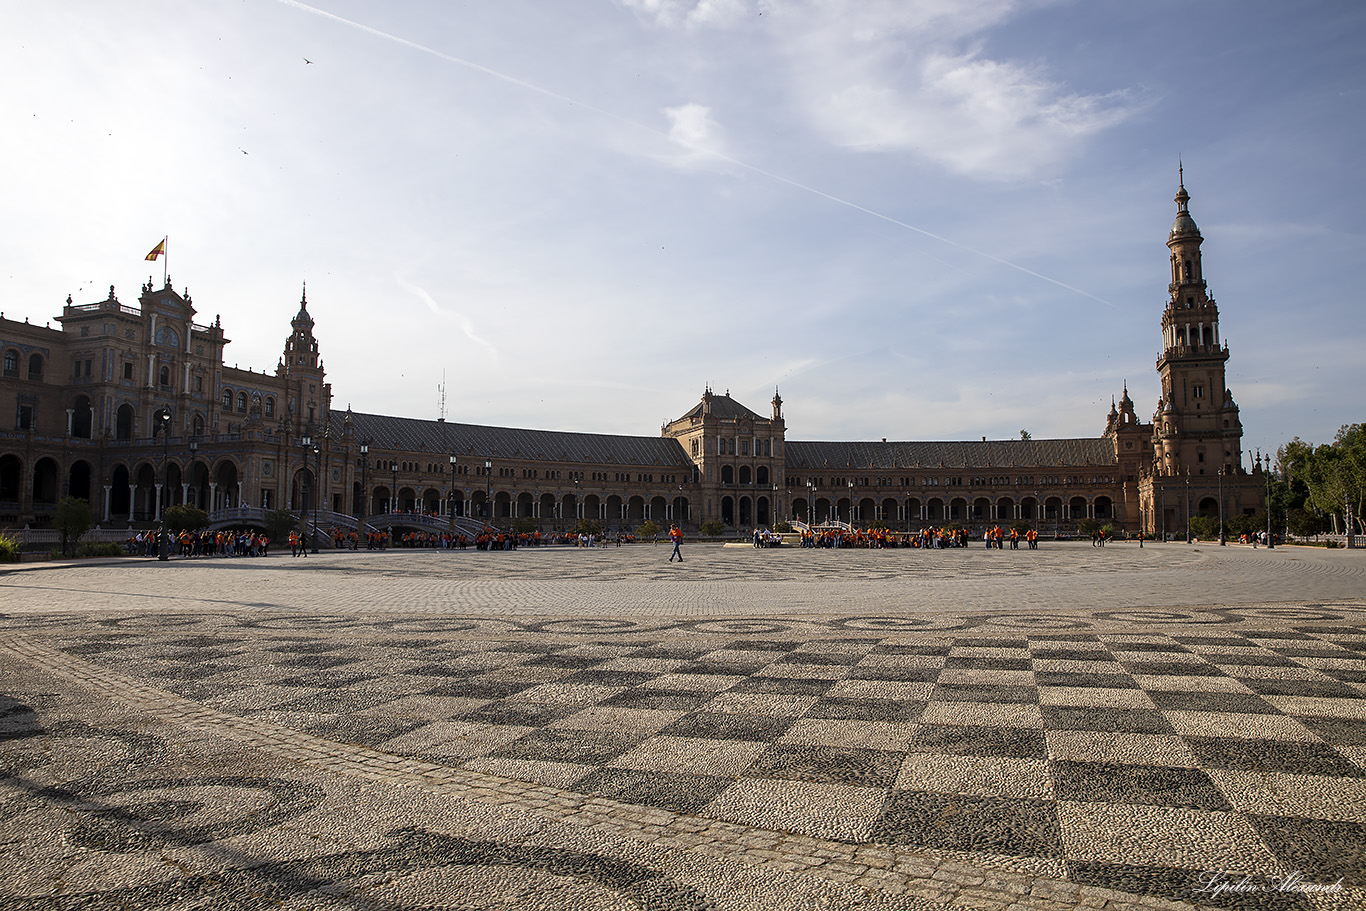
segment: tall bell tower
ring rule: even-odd
[[[1239,471],[1242,428],[1239,410],[1225,384],[1225,368],[1230,352],[1220,337],[1218,306],[1209,294],[1203,272],[1201,249],[1203,238],[1189,210],[1182,169],[1176,198],[1178,211],[1167,242],[1170,252],[1169,298],[1162,316],[1163,351],[1156,364],[1163,393],[1153,420],[1154,470],[1157,474],[1200,476]]]

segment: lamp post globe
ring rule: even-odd
[[[163,408],[157,415],[157,428],[163,439],[163,482],[158,504],[160,522],[158,536],[158,561],[165,561],[169,560],[169,539],[167,530],[165,502],[169,497],[169,441],[171,414],[169,408]]]

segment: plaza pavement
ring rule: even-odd
[[[25,565],[0,573],[0,908],[292,908],[1001,909],[1218,907],[1321,910],[1366,906],[1366,553],[1293,548],[1044,544],[1039,551],[807,551],[684,545],[685,563],[667,564],[667,546],[474,552],[323,553],[318,556]]]

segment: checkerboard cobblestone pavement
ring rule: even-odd
[[[519,907],[1190,907],[1306,909],[1366,907],[1366,561],[1359,555],[1166,546],[1098,551],[1073,545],[1039,553],[779,552],[692,548],[688,577],[662,575],[663,549],[445,554],[330,555],[301,569],[278,560],[75,568],[1,576],[0,845],[20,863],[0,875],[0,904],[18,907],[230,906]],[[996,607],[1008,591],[1021,608]]]

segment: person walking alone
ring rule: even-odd
[[[683,535],[681,530],[676,524],[670,528],[669,536],[673,545],[673,549],[668,562],[672,562],[676,556],[679,562],[683,561],[680,550],[680,546],[683,539]]]

